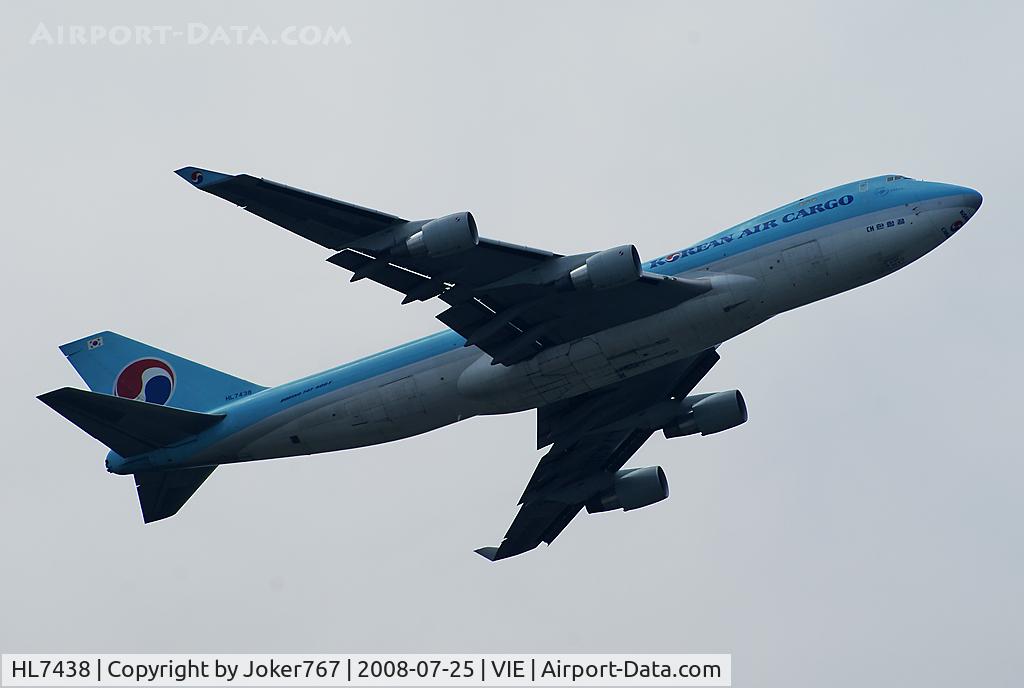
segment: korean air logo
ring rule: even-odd
[[[201,170],[192,170],[191,180],[193,184],[203,184],[203,174]]]
[[[143,358],[130,363],[122,369],[115,379],[113,392],[116,396],[156,404],[166,404],[171,397],[175,387],[175,373],[169,364],[164,361],[153,358]]]

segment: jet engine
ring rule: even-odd
[[[594,496],[586,505],[587,513],[596,513],[620,509],[627,511],[644,507],[665,499],[669,496],[669,486],[664,472],[660,466],[618,470],[615,475],[612,486],[608,489]]]
[[[687,404],[681,416],[663,428],[666,439],[698,433],[702,435],[714,434],[737,426],[745,422],[748,418],[746,404],[739,390],[729,390],[695,397],[686,397]]]
[[[587,258],[585,264],[574,269],[568,274],[574,288],[601,290],[623,286],[639,279],[642,273],[641,262],[635,246],[625,245],[599,252]]]
[[[421,228],[405,240],[405,247],[411,256],[428,256],[434,258],[455,254],[473,248],[479,241],[477,226],[471,212],[461,212],[432,220],[423,224]]]

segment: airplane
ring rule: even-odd
[[[656,431],[668,438],[723,432],[747,421],[747,407],[739,390],[692,393],[719,359],[719,345],[778,314],[879,279],[915,261],[954,235],[979,209],[983,196],[972,188],[887,174],[839,186],[791,202],[670,254],[642,263],[633,244],[567,256],[481,237],[470,211],[412,221],[245,174],[231,175],[188,166],[175,172],[196,188],[226,200],[331,251],[327,261],[352,273],[351,281],[369,279],[404,294],[402,304],[439,298],[445,309],[436,316],[448,329],[326,371],[273,387],[263,387],[106,330],[59,347],[91,391],[64,387],[38,398],[107,447],[106,470],[134,477],[145,523],[174,516],[219,465],[352,449],[410,437],[479,415],[537,410],[537,449],[547,448],[520,498],[519,509],[500,545],[475,550],[492,561],[519,555],[554,540],[578,514],[640,509],[668,498],[669,486],[662,467],[623,467]]]

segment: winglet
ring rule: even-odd
[[[232,179],[234,176],[190,166],[175,170],[175,173],[196,187],[203,189],[216,184]]]
[[[494,561],[497,559],[498,547],[483,547],[475,550],[475,552],[490,561]]]

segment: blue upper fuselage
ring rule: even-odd
[[[645,270],[657,273],[673,275],[703,267],[711,263],[749,251],[797,234],[814,230],[826,225],[905,204],[961,194],[981,196],[971,188],[948,184],[915,180],[899,175],[883,175],[831,188],[780,207],[722,231],[688,247],[645,263]]]

